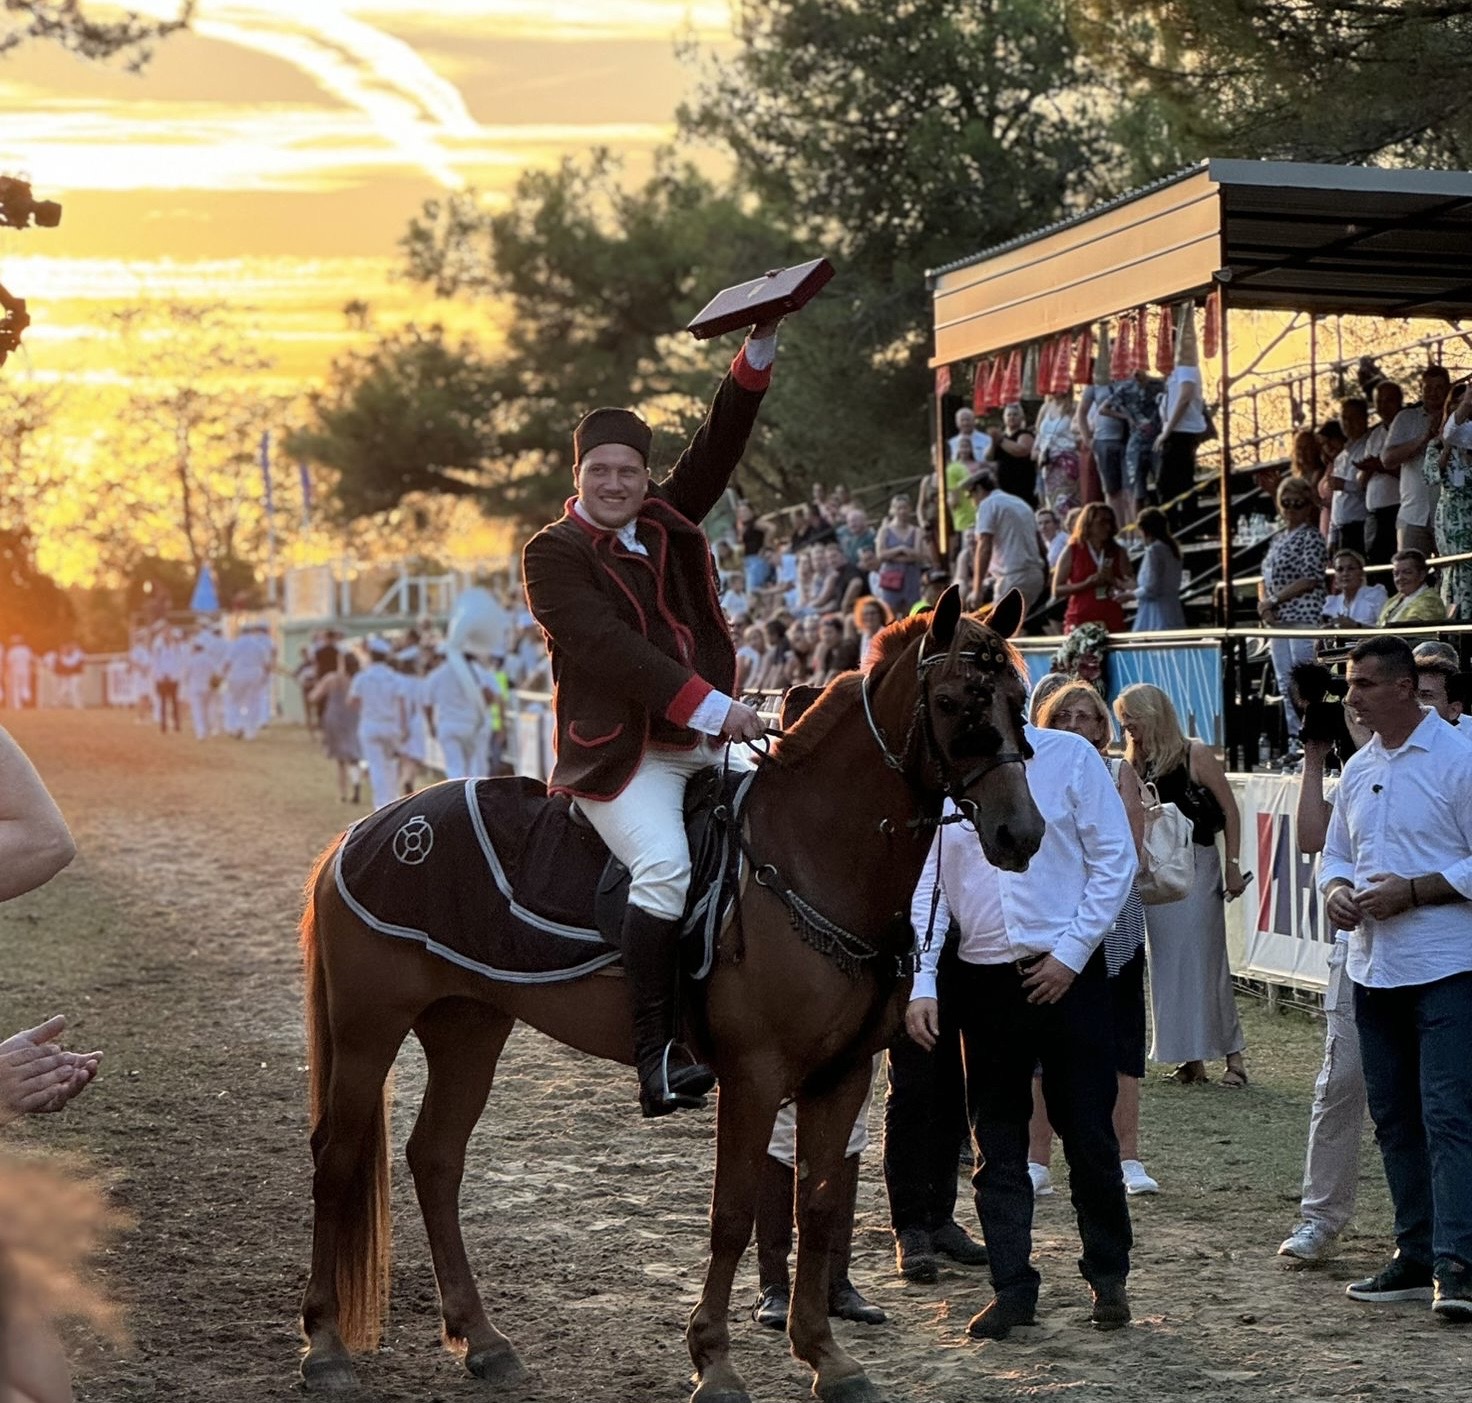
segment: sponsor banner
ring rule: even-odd
[[[1297,776],[1231,775],[1230,781],[1242,812],[1242,869],[1253,874],[1242,897],[1226,906],[1229,955],[1233,973],[1249,978],[1319,990],[1326,988],[1333,937],[1316,884],[1317,859],[1300,853],[1293,833],[1299,783]]]

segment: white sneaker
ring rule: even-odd
[[[1121,1161],[1121,1172],[1127,1196],[1155,1194],[1161,1190],[1158,1182],[1148,1175],[1140,1161],[1131,1159]]]
[[[1306,1262],[1315,1262],[1321,1260],[1336,1241],[1338,1233],[1322,1224],[1314,1222],[1304,1222],[1299,1224],[1277,1250],[1276,1254]]]
[[[1035,1199],[1055,1195],[1055,1190],[1051,1180],[1051,1174],[1048,1166],[1036,1162],[1028,1161],[1028,1170],[1032,1185]]]

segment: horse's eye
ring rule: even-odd
[[[960,704],[947,694],[938,694],[935,700],[935,704],[938,710],[948,716],[954,716],[960,711]]]

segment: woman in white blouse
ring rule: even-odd
[[[1387,591],[1382,584],[1365,584],[1365,559],[1356,551],[1346,548],[1338,551],[1332,559],[1335,591],[1327,597],[1322,608],[1322,620],[1326,626],[1340,628],[1359,626],[1374,626],[1387,600]]]

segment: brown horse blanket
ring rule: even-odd
[[[336,885],[345,902],[366,925],[387,936],[415,940],[436,955],[497,981],[528,983],[557,982],[581,977],[620,959],[594,927],[594,893],[609,856],[597,833],[572,818],[566,798],[549,798],[542,782],[519,777],[440,782],[388,805],[355,824],[339,847],[335,863]]]

